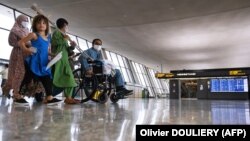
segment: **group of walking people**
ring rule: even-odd
[[[76,42],[71,40],[67,34],[68,24],[69,24],[67,20],[63,18],[59,18],[56,22],[57,29],[51,35],[50,32],[49,21],[47,17],[41,14],[34,16],[31,28],[32,32],[29,31],[29,20],[27,16],[23,15],[19,15],[9,34],[9,44],[13,47],[9,61],[9,69],[8,78],[3,88],[3,94],[8,96],[11,89],[13,89],[13,98],[15,103],[22,104],[29,104],[24,98],[24,96],[34,96],[38,102],[43,102],[47,104],[53,104],[62,102],[63,101],[54,97],[63,91],[65,97],[64,104],[78,104],[80,101],[72,97],[74,89],[77,85],[74,79],[72,67],[69,62],[68,48],[77,46]],[[102,41],[99,39],[94,39],[92,43],[93,47],[85,51],[90,56],[95,59],[102,59],[100,52]],[[119,91],[124,95],[130,95],[133,91],[125,89],[125,84],[122,76],[119,70],[117,68],[115,77],[117,89]],[[79,57],[83,68],[85,68],[87,74],[91,74],[93,72],[87,63],[85,57]],[[61,59],[50,68],[47,67],[50,60],[59,53],[63,53]]]

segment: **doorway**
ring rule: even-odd
[[[197,97],[197,80],[195,79],[191,80],[181,80],[181,98],[196,99]]]

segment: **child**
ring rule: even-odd
[[[28,34],[29,35],[22,39],[19,43],[24,52],[29,55],[26,59],[25,61],[26,73],[24,78],[23,83],[29,83],[32,79],[41,81],[45,89],[46,93],[46,98],[45,102],[48,104],[52,104],[61,102],[62,101],[52,97],[52,78],[51,71],[50,69],[46,69],[46,67],[49,61],[49,48],[50,44],[49,25],[47,17],[43,15],[38,15],[33,18],[32,28],[33,32]],[[29,48],[24,44],[28,42],[31,41],[31,43],[32,47]]]
[[[74,87],[78,86],[77,85],[75,81],[71,67],[69,62],[68,53],[67,51],[69,47],[68,43],[69,37],[69,36],[65,34],[67,29],[68,23],[66,19],[60,18],[59,18],[56,23],[58,29],[53,32],[52,37],[52,52],[55,54],[62,52],[62,58],[55,64],[54,68],[53,77],[54,95],[63,91],[66,98],[64,102],[66,103],[64,104],[76,104],[80,102],[76,99],[72,98]],[[76,46],[76,42],[72,41],[70,43],[72,47]]]

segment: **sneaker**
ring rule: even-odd
[[[123,99],[128,98],[126,97],[121,93],[116,93],[117,98],[119,99]]]
[[[128,90],[125,88],[119,88],[121,89],[117,89],[117,93],[123,94],[124,96],[128,96],[133,94],[133,90]]]
[[[63,101],[55,98],[51,99],[53,100],[48,100],[46,101],[47,105],[52,105],[57,104],[62,102]]]
[[[133,90],[125,90],[124,92],[124,96],[128,96],[133,94]]]
[[[19,99],[17,99],[13,102],[16,104],[21,105],[29,105],[29,103],[23,98]]]

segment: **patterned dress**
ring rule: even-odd
[[[44,92],[44,89],[40,82],[35,84],[33,82],[30,84],[25,85],[21,90],[20,88],[21,84],[24,77],[25,71],[24,60],[27,56],[23,53],[22,49],[19,47],[18,42],[20,39],[28,35],[29,32],[28,29],[24,29],[21,24],[22,21],[26,21],[27,16],[21,15],[17,18],[16,22],[10,32],[9,37],[9,45],[13,47],[13,49],[12,49],[9,61],[9,68],[8,79],[6,82],[5,89],[9,90],[13,88],[14,92],[14,93],[18,93],[20,90],[20,93],[24,94],[28,96],[32,96],[36,93]],[[32,86],[32,89],[28,89],[26,88],[31,88]],[[14,91],[19,91],[17,92]]]

